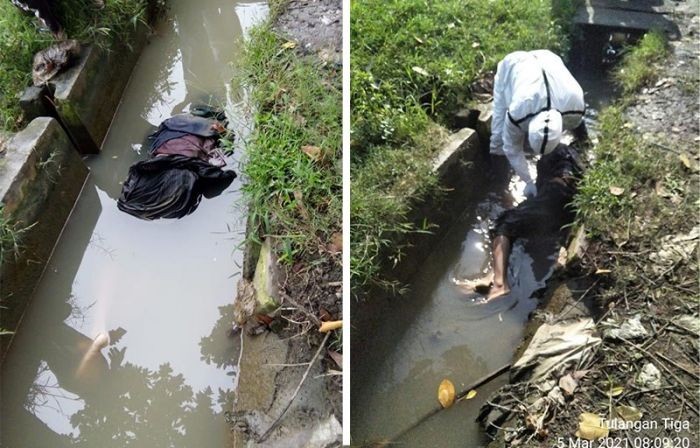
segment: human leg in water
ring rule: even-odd
[[[492,249],[493,263],[493,269],[483,277],[475,280],[455,280],[455,283],[469,292],[477,292],[486,295],[486,302],[504,296],[510,292],[507,276],[508,262],[511,250],[511,241],[506,235],[497,235],[494,240]]]
[[[101,331],[94,339],[91,345],[85,353],[76,372],[76,377],[81,378],[86,376],[91,371],[93,366],[98,365],[107,364],[101,353],[101,350],[109,345],[109,338],[107,334]]]

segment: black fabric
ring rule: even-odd
[[[556,235],[563,226],[572,222],[575,216],[574,210],[570,207],[570,203],[576,193],[576,185],[582,174],[582,169],[573,150],[565,145],[559,145],[555,150],[541,158],[537,165],[537,196],[525,200],[514,208],[503,212],[498,217],[491,232],[491,237],[506,236],[512,240],[540,236]]]
[[[199,159],[176,155],[168,155],[155,157],[132,165],[118,201],[118,209],[142,219],[151,220],[161,218],[180,218],[193,212],[198,206],[202,196],[209,198],[219,195],[232,183],[236,176],[233,170],[223,170]]]
[[[12,3],[23,10],[31,13],[37,16],[52,33],[56,34],[60,32],[62,28],[56,16],[53,11],[53,0],[11,0]]]
[[[208,118],[194,116],[187,114],[178,114],[162,122],[157,131],[149,136],[150,141],[149,150],[151,154],[164,143],[175,138],[180,138],[189,134],[204,137],[217,137],[220,135],[218,131],[212,128],[216,121]]]

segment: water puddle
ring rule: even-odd
[[[204,199],[195,213],[180,220],[145,222],[118,211],[115,203],[130,165],[146,156],[145,138],[163,119],[205,102],[226,107],[237,135],[236,153],[228,162],[236,171],[246,132],[245,92],[230,83],[242,37],[250,27],[267,16],[266,2],[239,2],[228,0],[171,0],[167,19],[163,19],[139,60],[100,155],[87,161],[92,174],[61,238],[6,359],[2,373],[2,446],[15,448],[79,446],[100,448],[132,446],[223,447],[229,437],[224,415],[236,376],[237,340],[227,336],[241,255],[235,248],[243,240],[244,212],[238,207],[240,179],[218,198]],[[87,348],[97,332],[110,332],[111,345],[89,360],[80,377],[75,375]]]

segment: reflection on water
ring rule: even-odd
[[[237,373],[235,365],[238,339],[227,338],[235,287],[241,256],[233,250],[242,239],[244,216],[235,206],[239,196],[237,181],[218,198],[203,201],[196,213],[177,221],[144,222],[118,211],[116,201],[130,164],[145,157],[144,139],[162,119],[202,102],[225,106],[232,117],[238,151],[248,130],[243,119],[245,93],[228,85],[236,67],[229,64],[239,53],[240,39],[249,27],[267,15],[265,2],[237,2],[229,0],[171,0],[168,19],[163,19],[140,59],[100,154],[88,161],[92,174],[63,234],[3,366],[0,437],[4,448],[35,447],[223,447],[229,433],[223,417]],[[99,332],[110,333],[109,346],[91,351],[92,340]],[[238,169],[238,153],[228,161],[231,168]]]
[[[500,212],[523,199],[524,183],[513,179],[505,192],[501,181],[484,186],[483,196],[467,209],[423,264],[411,284],[411,293],[404,299],[396,300],[391,315],[386,316],[381,331],[374,335],[372,349],[363,353],[362,365],[357,370],[352,397],[352,428],[354,441],[385,439],[399,434],[437,405],[437,386],[443,378],[450,378],[458,391],[511,361],[513,351],[521,339],[523,326],[537,302],[532,296],[550,274],[554,258],[555,240],[545,240],[515,243],[510,259],[509,274],[512,290],[509,295],[485,304],[476,305],[476,294],[466,294],[454,283],[454,279],[477,278],[489,268],[490,252],[488,229]],[[506,379],[502,378],[480,389],[477,397],[440,413],[396,441],[403,446],[478,447],[487,444],[474,421],[481,403]]]

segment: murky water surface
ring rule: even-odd
[[[359,391],[353,390],[353,435],[357,440],[394,438],[437,405],[437,388],[443,378],[449,378],[459,391],[511,361],[513,351],[519,342],[529,312],[535,308],[536,302],[531,296],[533,292],[543,286],[553,259],[554,241],[539,241],[535,244],[515,243],[511,257],[509,277],[512,291],[509,295],[485,304],[477,304],[478,294],[466,294],[455,284],[454,279],[477,278],[489,268],[490,252],[488,229],[497,215],[516,201],[522,200],[523,183],[512,181],[506,192],[495,183],[485,186],[482,198],[469,206],[422,266],[411,284],[411,293],[403,300],[397,300],[380,333],[375,336],[371,351],[364,355],[361,377],[352,379],[364,385]],[[441,412],[398,439],[402,446],[479,447],[486,443],[474,420],[480,406],[490,393],[506,381],[504,377],[478,390],[477,398],[459,403],[454,407]]]
[[[180,220],[142,221],[119,211],[115,204],[131,163],[146,157],[146,137],[163,119],[204,102],[226,107],[237,135],[237,155],[229,159],[229,167],[238,170],[238,159],[246,131],[244,92],[230,85],[242,36],[268,13],[266,2],[239,2],[232,0],[171,0],[169,11],[141,56],[100,155],[87,160],[92,174],[65,230],[11,348],[2,371],[1,445],[8,448],[81,446],[94,448],[119,447],[225,447],[228,431],[223,414],[236,378],[236,341],[227,336],[241,255],[235,248],[243,238],[244,218],[238,206],[240,179],[218,198],[204,200],[193,214]],[[92,339],[100,332],[110,332],[110,345],[81,364]]]
[[[352,390],[352,431],[354,441],[392,439],[401,434],[396,442],[405,447],[481,447],[489,443],[475,421],[479,408],[493,391],[508,381],[505,375],[479,389],[475,399],[460,402],[407,432],[402,433],[437,405],[437,388],[443,378],[451,379],[458,393],[477,380],[511,362],[514,350],[519,343],[529,314],[538,304],[532,293],[543,287],[551,271],[558,249],[556,239],[541,239],[515,244],[510,258],[509,277],[512,290],[509,295],[481,306],[475,303],[476,294],[466,294],[455,285],[453,279],[476,278],[489,268],[490,252],[488,230],[500,212],[523,200],[524,183],[513,179],[506,189],[498,181],[484,186],[482,198],[470,205],[427,259],[411,283],[411,293],[403,300],[397,300],[391,314],[387,316],[380,332],[373,337],[373,346],[362,354],[362,367],[357,369],[353,383],[363,385]],[[610,103],[615,94],[612,82],[600,71],[585,67],[573,67],[572,72],[583,87],[587,103],[586,121],[591,137],[595,140],[597,112]],[[535,165],[531,163],[530,172],[535,175]]]

